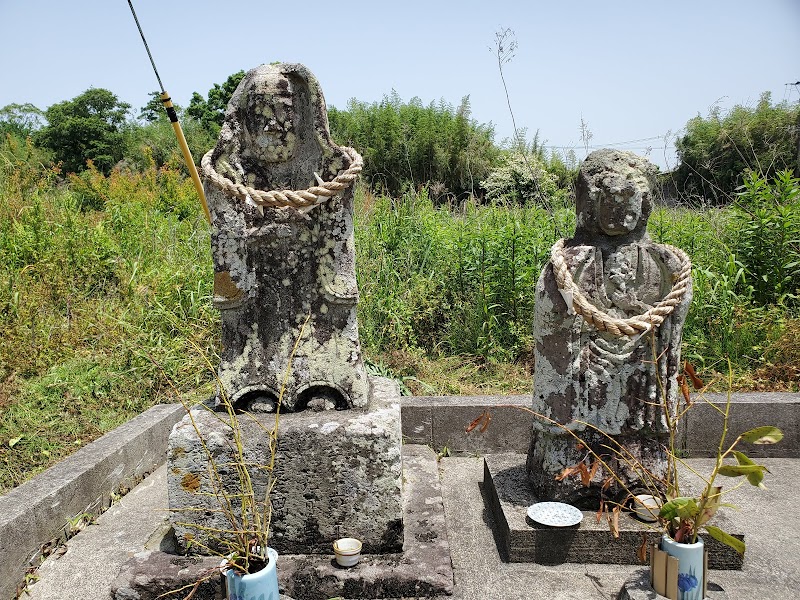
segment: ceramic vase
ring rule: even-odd
[[[692,544],[678,543],[668,536],[663,534],[661,541],[660,549],[669,555],[678,559],[678,600],[703,600],[704,578],[704,544],[700,537],[697,542]]]
[[[249,574],[242,574],[230,568],[224,570],[227,592],[227,600],[279,600],[279,592],[276,566],[278,555],[274,549],[268,547],[267,552],[269,560],[268,564],[258,572]]]

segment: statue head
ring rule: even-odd
[[[247,72],[233,94],[226,110],[224,123],[213,156],[218,171],[237,181],[246,175],[251,178],[249,184],[282,186],[293,185],[305,187],[313,181],[313,172],[326,178],[329,163],[334,156],[341,156],[341,150],[332,141],[329,131],[325,102],[317,80],[307,68],[299,64],[278,63],[261,65]],[[342,167],[331,168],[333,173]]]
[[[268,163],[285,162],[294,156],[297,143],[296,133],[293,84],[286,75],[274,69],[250,71],[246,77],[248,81],[246,85],[247,94],[238,94],[237,101],[241,104],[242,154],[255,160]]]
[[[655,188],[655,175],[658,169],[648,161],[630,152],[604,149],[590,153],[581,166],[576,187],[576,208],[577,216],[576,235],[601,236],[627,241],[644,237],[648,218],[652,209],[652,193]]]

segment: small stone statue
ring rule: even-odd
[[[330,137],[325,101],[316,78],[300,64],[276,64],[259,66],[246,74],[232,96],[216,147],[203,158],[202,167],[212,222],[212,248],[214,268],[214,303],[222,313],[222,345],[217,402],[219,406],[223,393],[234,406],[257,412],[273,412],[283,389],[282,407],[289,410],[365,407],[368,400],[368,382],[361,355],[356,317],[357,294],[353,223],[353,184],[364,162],[354,150],[337,146]]]
[[[652,242],[646,231],[655,181],[655,166],[628,151],[600,150],[588,155],[580,170],[576,193],[577,224],[574,238],[557,242],[537,284],[534,324],[535,364],[533,410],[567,426],[607,460],[633,490],[640,478],[604,448],[610,441],[584,422],[612,436],[656,476],[663,476],[666,468],[665,439],[666,421],[662,410],[660,380],[670,411],[676,405],[682,329],[692,296],[689,259],[680,249]],[[535,495],[541,500],[565,501],[588,507],[597,501],[607,475],[602,468],[591,473],[592,459],[576,439],[557,426],[536,421],[527,460],[528,477]],[[568,477],[556,482],[556,477],[566,468],[583,462],[593,477],[588,488],[578,478]],[[606,498],[623,493],[613,485],[605,491]]]

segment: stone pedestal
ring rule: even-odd
[[[377,554],[362,554],[359,564],[350,568],[337,567],[330,546],[325,554],[302,555],[280,554],[278,561],[278,573],[280,592],[294,598],[306,600],[324,600],[335,597],[375,599],[380,598],[413,598],[450,596],[453,592],[453,573],[436,455],[427,445],[402,445],[403,525],[403,553]],[[113,600],[144,600],[183,599],[199,580],[201,584],[192,591],[194,600],[217,600],[221,598],[220,577],[207,577],[221,563],[218,557],[179,556],[165,551],[145,550],[130,558],[112,585]],[[171,546],[171,538],[155,541],[162,549]]]
[[[577,525],[570,527],[550,527],[536,523],[527,516],[527,508],[532,504],[543,500],[535,496],[528,485],[526,467],[526,456],[521,454],[488,454],[484,458],[484,490],[487,504],[497,524],[497,537],[502,559],[512,562],[530,562],[549,565],[565,563],[626,564],[641,564],[637,554],[644,538],[656,543],[662,533],[657,529],[638,520],[628,513],[621,514],[619,522],[619,538],[614,538],[605,519],[596,520],[596,511],[583,511],[583,520]],[[700,534],[709,550],[709,569],[741,570],[744,559],[731,548],[715,540],[706,534]],[[724,530],[730,532],[735,529],[724,515],[717,513],[714,521]],[[743,540],[743,534],[734,532],[733,536]]]
[[[275,464],[276,483],[271,495],[273,512],[269,544],[282,554],[330,553],[332,541],[341,537],[355,537],[363,541],[363,553],[399,552],[402,548],[403,536],[401,496],[401,437],[399,395],[393,382],[383,379],[372,379],[370,404],[366,409],[281,414],[278,423],[278,446]],[[186,550],[188,541],[193,539],[214,547],[213,541],[204,528],[229,529],[230,525],[222,512],[209,475],[209,451],[228,492],[235,493],[239,486],[235,470],[227,464],[233,459],[231,428],[219,417],[224,416],[200,407],[174,426],[169,442],[168,461],[168,478],[170,516],[181,550]],[[246,460],[259,465],[269,464],[268,435],[261,427],[271,430],[275,427],[275,415],[240,416]],[[268,478],[264,468],[253,468],[250,473],[257,493],[263,494]]]

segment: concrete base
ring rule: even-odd
[[[436,457],[431,449],[423,446],[405,445],[403,449],[403,505],[404,539],[402,553],[377,555],[365,554],[355,567],[345,569],[337,566],[332,555],[280,555],[278,565],[278,575],[282,593],[306,600],[324,599],[340,596],[350,598],[391,598],[451,595],[453,587],[453,575]],[[215,600],[220,592],[219,558],[182,556],[159,551],[146,551],[137,554],[124,565],[112,588],[113,600],[153,600],[160,596],[164,598],[183,598],[197,581],[201,581],[193,598],[197,600]]]
[[[124,495],[163,462],[164,448],[170,428],[185,412],[180,405],[157,405],[112,431],[0,498],[0,598],[13,597],[26,572],[40,563],[43,550],[54,548],[73,534],[70,520],[86,515],[97,515],[110,505],[113,495]]]
[[[496,521],[501,555],[510,562],[531,562],[550,565],[563,563],[640,564],[637,553],[645,538],[654,543],[660,538],[660,532],[628,514],[620,515],[619,538],[612,537],[605,519],[598,522],[594,512],[584,511],[583,522],[573,527],[548,527],[531,521],[527,516],[527,507],[539,500],[533,496],[528,485],[525,466],[526,456],[522,454],[496,454],[484,456],[484,492],[488,506]],[[709,567],[713,569],[742,569],[742,559],[734,550],[706,536],[702,536],[709,549]],[[726,527],[725,516],[720,514],[715,517],[716,523],[724,530],[730,532],[731,527]],[[743,540],[742,534],[732,534]]]
[[[634,572],[624,583],[616,600],[668,600],[667,598],[655,592],[650,585],[650,574],[649,569],[641,569]],[[726,600],[729,598],[722,588],[709,581],[706,600]]]
[[[362,540],[364,553],[398,552],[402,549],[401,448],[399,392],[393,381],[375,378],[369,408],[280,414],[273,488],[271,492],[271,545],[281,554],[329,553],[333,540],[343,537],[355,537]],[[241,505],[234,497],[240,490],[232,430],[227,423],[227,415],[200,409],[194,410],[175,426],[169,439],[168,462],[168,489],[172,523],[182,552],[188,550],[193,539],[225,555],[228,551],[217,537],[230,537],[220,532],[232,529],[231,521],[222,510],[221,489],[231,496],[233,506]],[[264,497],[269,483],[270,437],[276,421],[275,415],[263,414],[239,419],[245,459],[250,466],[249,471],[256,497]],[[213,468],[209,464],[209,452],[213,457]]]
[[[402,398],[402,434],[407,443],[429,445],[438,451],[446,447],[450,453],[462,453],[467,455],[511,452],[526,453],[530,442],[533,417],[519,409],[531,407],[531,395],[507,396],[415,396]],[[734,392],[731,398],[729,434],[731,440],[740,433],[760,425],[775,425],[782,429],[785,438],[777,445],[747,446],[746,454],[751,457],[800,457],[800,393],[750,393]],[[694,407],[683,418],[679,446],[692,458],[715,457],[720,430],[720,414],[709,402],[719,407],[724,405],[728,395],[710,393],[703,395],[693,394]],[[464,428],[485,410],[491,411],[492,423],[484,433],[478,428],[468,433]]]

